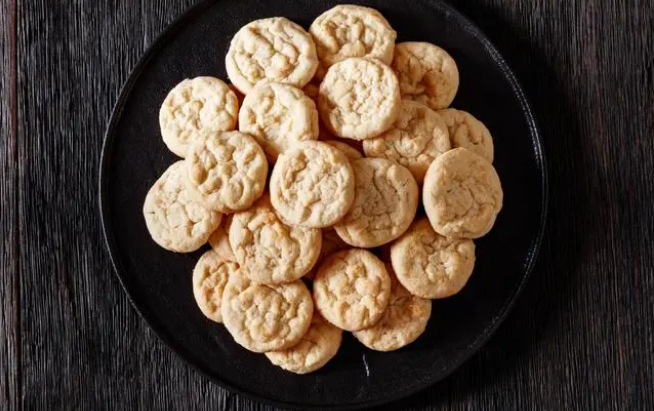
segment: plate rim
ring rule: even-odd
[[[133,87],[150,61],[165,44],[167,39],[186,26],[188,20],[220,0],[203,0],[185,9],[173,19],[145,50],[121,87],[118,97],[112,109],[103,139],[99,165],[98,188],[98,204],[100,211],[103,237],[110,259],[112,268],[131,305],[146,324],[175,355],[207,379],[230,392],[264,404],[297,410],[359,410],[388,404],[414,395],[448,378],[485,345],[505,320],[521,294],[532,274],[539,255],[545,232],[549,205],[549,181],[547,161],[540,132],[532,109],[520,83],[498,50],[485,33],[469,18],[445,0],[429,0],[428,3],[436,4],[448,13],[453,20],[482,44],[511,86],[526,120],[534,152],[534,157],[539,167],[541,176],[541,212],[538,230],[533,237],[519,284],[491,322],[466,349],[449,361],[449,371],[436,379],[428,379],[395,398],[386,397],[366,402],[328,406],[312,404],[300,404],[272,399],[246,390],[204,370],[202,363],[191,360],[186,350],[180,347],[160,323],[156,321],[146,307],[141,307],[133,297],[124,275],[118,256],[116,241],[109,229],[111,221],[108,210],[108,166],[112,157],[110,148],[114,140],[118,123]]]

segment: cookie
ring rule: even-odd
[[[381,158],[364,158],[352,162],[356,180],[355,202],[347,215],[334,226],[337,233],[345,242],[355,247],[370,248],[379,246],[398,238],[410,225],[415,215],[419,199],[419,191],[417,183],[408,169],[392,161]]]
[[[285,284],[273,285],[266,285],[252,282],[243,275],[236,275],[230,277],[223,294],[222,305],[222,315],[224,324],[237,343],[247,349],[254,352],[263,352],[284,350],[297,344],[309,329],[313,316],[314,307],[311,294],[302,281],[296,281]]]
[[[358,249],[351,249],[333,254],[324,261],[319,268],[313,284],[313,295],[316,307],[322,316],[332,324],[344,330],[356,331],[373,326],[380,320],[389,303],[391,287],[391,280],[382,262],[369,251]]]
[[[332,140],[325,140],[324,143],[328,144],[333,147],[339,150],[346,156],[349,161],[354,161],[363,158],[362,154],[354,148],[347,144],[340,141]]]
[[[319,62],[318,77],[322,78],[327,70],[333,65],[348,58],[355,57],[375,58],[386,64],[390,64],[393,57],[393,52],[397,35],[388,22],[378,11],[371,8],[354,5],[339,5],[320,15],[311,25],[309,31],[316,45]]]
[[[297,143],[294,148],[280,155],[271,175],[270,186],[270,194],[272,205],[285,222],[299,226],[317,228],[328,227],[339,221],[349,210],[354,200],[355,188],[355,180],[354,173],[346,156],[339,150],[327,144],[315,141]]]
[[[318,267],[326,258],[335,253],[344,250],[351,248],[351,246],[343,241],[336,233],[334,230],[328,230],[322,229],[322,245],[320,254],[317,262],[313,269],[302,278],[313,281]]]
[[[446,124],[449,132],[449,136],[452,148],[464,148],[479,155],[492,163],[494,158],[494,146],[492,137],[489,131],[484,124],[469,113],[461,110],[451,109],[437,111]]]
[[[432,299],[448,297],[457,293],[464,287],[473,271],[475,263],[475,245],[471,239],[460,239],[445,237],[435,232],[426,218],[414,223],[410,230],[391,245],[391,259],[393,267],[398,279],[411,294],[421,297]]]
[[[217,78],[209,77],[198,77],[184,80],[173,88],[166,97],[160,109],[159,116],[160,127],[163,140],[170,151],[181,157],[186,157],[188,146],[202,137],[202,133],[233,130],[236,125],[239,109],[239,103],[236,95],[227,84]]]
[[[297,345],[282,351],[273,351],[265,353],[266,357],[274,364],[285,370],[298,374],[308,374],[321,368],[335,356],[339,349],[342,341],[342,330],[332,325],[326,321],[315,311],[310,328]]]
[[[339,137],[361,140],[374,137],[389,129],[400,113],[401,103],[399,84],[397,78],[391,69],[378,61],[359,58],[351,58],[332,65],[320,86],[318,108],[322,120],[330,132]]]
[[[217,322],[222,322],[221,305],[224,289],[228,279],[236,273],[238,269],[238,264],[220,255],[213,250],[209,250],[202,255],[194,268],[192,279],[194,297],[200,309],[205,316],[211,320]]]
[[[234,214],[229,229],[229,241],[237,261],[243,270],[243,274],[252,280],[262,283],[271,284],[290,282],[299,278],[310,271],[318,259],[321,248],[321,229],[295,227],[284,224],[279,218],[272,207],[268,196],[263,196],[251,209]]]
[[[232,39],[226,58],[226,69],[231,82],[244,94],[248,95],[258,83],[263,80],[285,83],[301,88],[313,78],[318,66],[318,62],[315,45],[310,35],[301,27],[295,23],[283,17],[275,17],[252,21],[240,29]]]
[[[432,301],[412,295],[398,282],[387,265],[391,278],[392,285],[389,304],[381,319],[374,326],[359,331],[353,332],[353,336],[368,348],[378,351],[391,351],[399,349],[415,341],[425,330],[431,314]]]
[[[249,208],[264,192],[268,169],[268,163],[262,149],[251,136],[237,131],[218,132],[207,135],[205,139],[196,142],[189,146],[186,162],[189,183],[207,208],[224,213],[231,213]]]
[[[453,101],[459,86],[459,74],[457,66],[453,58],[443,49],[433,44],[424,42],[403,42],[396,45],[393,59],[391,66],[398,76],[402,97],[423,103],[435,110],[447,108]]]
[[[209,238],[208,241],[213,251],[215,251],[219,256],[234,262],[236,261],[236,259],[231,248],[229,241],[227,223],[228,217],[223,219],[223,222],[220,227],[213,232]]]
[[[440,156],[432,163],[425,177],[423,189],[423,202],[425,210],[431,224],[435,231],[444,236],[458,238],[477,238],[489,233],[503,204],[503,193],[499,178],[491,163],[480,156],[463,148],[456,148]]]
[[[272,161],[275,161],[278,155],[286,150],[297,142],[311,140],[317,140],[319,133],[318,113],[314,102],[299,89],[289,85],[278,83],[265,82],[258,85],[246,96],[239,114],[239,127],[240,131],[251,134],[261,146]]]
[[[144,202],[143,212],[148,230],[154,241],[162,247],[170,251],[183,253],[195,251],[207,242],[208,238],[219,226],[222,218],[222,214],[207,209],[203,204],[196,200],[195,196],[188,187],[186,167],[184,161],[178,161],[170,166],[154,184],[149,191]]]
[[[411,171],[418,183],[422,182],[424,176],[432,161],[441,154],[450,149],[450,143],[448,129],[445,123],[437,113],[421,103],[403,99],[400,114],[391,128],[377,137],[369,139],[363,141],[364,153],[369,157],[380,157],[393,160],[406,167]]]

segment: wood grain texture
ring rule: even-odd
[[[410,399],[388,407],[397,410],[654,410],[654,187],[654,0],[457,0],[451,2],[478,23],[500,49],[523,84],[540,123],[550,167],[551,199],[548,231],[538,267],[513,313],[488,344],[448,380]],[[12,1],[0,0],[1,35],[0,112],[0,242],[2,246],[0,288],[0,401],[10,409],[36,410],[111,409],[273,410],[217,388],[186,365],[158,340],[133,310],[112,271],[102,238],[97,202],[97,171],[104,129],[121,86],[147,46],[193,0],[86,0],[62,2],[17,0],[16,47],[12,46]],[[17,94],[12,94],[12,55],[17,55]]]
[[[11,0],[0,0],[0,25],[3,29],[0,34],[0,403],[12,410],[17,407],[20,395],[19,347],[20,343],[18,320],[19,311],[18,286],[19,282],[18,239],[19,221],[17,197],[18,181],[18,174],[15,167],[17,160],[15,125],[17,103],[15,89],[16,59],[15,48],[16,33],[15,19],[15,3]]]

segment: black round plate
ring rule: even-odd
[[[398,41],[417,40],[435,43],[449,51],[459,65],[461,85],[453,106],[471,112],[488,126],[495,138],[495,164],[505,191],[505,205],[491,234],[477,241],[477,264],[470,282],[459,295],[434,302],[433,314],[426,332],[413,344],[396,352],[380,353],[366,349],[347,334],[338,356],[319,372],[299,377],[271,365],[265,356],[251,353],[237,345],[222,326],[205,319],[195,304],[190,278],[192,269],[201,253],[175,254],[158,247],[150,238],[142,214],[142,205],[148,189],[176,157],[167,150],[160,137],[157,112],[168,91],[182,79],[208,74],[225,79],[224,58],[232,35],[247,22],[264,17],[285,16],[306,27],[321,13],[338,3],[330,0],[222,0],[203,2],[189,10],[170,27],[144,55],[124,87],[110,121],[103,150],[100,174],[100,204],[106,240],[116,271],[134,306],[163,340],[184,359],[223,387],[267,403],[294,408],[352,409],[378,405],[410,395],[446,377],[483,344],[507,314],[530,273],[537,254],[545,223],[547,188],[546,167],[539,137],[530,108],[517,82],[501,56],[477,27],[446,3],[438,0],[401,2],[387,0],[353,1],[379,9],[398,32]]]

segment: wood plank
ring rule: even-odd
[[[10,409],[17,409],[20,396],[20,345],[18,285],[19,281],[18,240],[19,219],[17,197],[18,180],[17,167],[16,135],[15,131],[17,102],[15,90],[16,68],[16,47],[15,2],[11,0],[0,0],[0,25],[3,29],[0,35],[0,116],[0,402]]]
[[[534,1],[502,0],[450,0],[485,30],[514,68],[534,106],[546,145],[552,189],[548,234],[537,270],[513,313],[487,346],[444,383],[388,408],[400,410],[592,410],[653,409],[654,363],[654,187],[651,181],[654,154],[654,1],[640,0],[628,7],[616,0]],[[219,389],[187,366],[157,339],[129,304],[113,273],[103,244],[97,206],[97,168],[104,129],[119,89],[147,46],[193,0],[85,0],[74,2],[19,1],[18,6],[18,116],[14,138],[5,138],[12,116],[11,105],[3,104],[0,113],[0,137],[1,265],[3,273],[21,272],[0,278],[0,334],[0,367],[0,399],[12,409],[106,409],[130,409],[273,410]],[[11,31],[3,30],[1,94],[4,98],[10,79],[12,54],[7,54],[6,43]],[[10,27],[11,13],[0,13],[0,27]],[[3,7],[14,3],[0,0]]]

